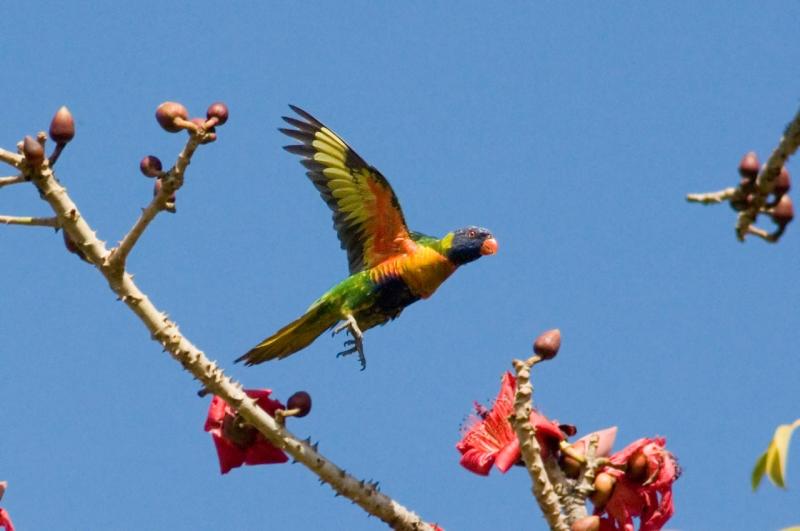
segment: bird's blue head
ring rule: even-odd
[[[447,257],[454,263],[459,266],[473,261],[484,255],[488,255],[495,254],[498,249],[498,244],[488,229],[475,226],[470,226],[453,231],[447,252]]]

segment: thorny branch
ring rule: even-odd
[[[533,493],[551,529],[555,531],[568,531],[566,520],[562,512],[563,507],[546,471],[539,444],[536,438],[536,429],[530,421],[532,409],[532,400],[533,388],[530,382],[530,369],[539,360],[537,355],[526,361],[514,360],[513,364],[516,374],[516,392],[514,406],[514,413],[510,416],[510,421],[520,442],[520,449],[522,458],[531,477]]]
[[[22,156],[0,149],[0,160],[20,170],[24,179],[32,181],[56,215],[54,223],[60,225],[82,254],[106,279],[111,289],[146,326],[154,340],[212,393],[222,398],[271,442],[315,473],[323,483],[327,482],[336,493],[350,499],[369,513],[379,518],[394,529],[432,531],[433,527],[422,520],[415,514],[378,490],[377,484],[358,480],[328,460],[310,444],[294,436],[243,392],[242,385],[225,375],[223,371],[179,331],[177,324],[156,307],[134,282],[132,276],[125,268],[125,258],[155,215],[162,209],[166,199],[183,184],[184,173],[197,146],[214,134],[204,127],[188,126],[184,123],[180,126],[189,132],[190,137],[177,162],[163,183],[162,189],[115,251],[109,250],[86,221],[64,187],[58,182],[47,160],[31,162]],[[211,131],[216,122],[210,124]]]
[[[734,209],[739,211],[735,228],[737,239],[743,242],[747,234],[752,234],[772,243],[778,241],[793,216],[791,201],[787,196],[770,204],[767,197],[775,191],[777,182],[784,171],[788,190],[788,172],[783,169],[788,159],[800,146],[800,110],[787,126],[781,139],[760,171],[754,172],[755,179],[743,179],[738,187],[721,190],[722,191],[687,195],[687,201],[705,204],[719,203],[728,201]],[[773,234],[753,225],[760,214],[769,214],[778,225],[778,229]]]

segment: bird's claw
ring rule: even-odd
[[[344,346],[349,348],[336,354],[337,357],[344,357],[357,352],[362,372],[366,367],[366,360],[363,349],[363,343],[362,339],[363,335],[352,315],[348,315],[346,321],[337,326],[333,331],[333,336],[344,330],[348,330],[353,338],[345,341]]]

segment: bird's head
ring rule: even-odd
[[[453,231],[446,239],[449,240],[449,247],[447,250],[447,257],[454,263],[459,266],[473,261],[484,255],[488,255],[495,254],[498,249],[498,244],[489,230],[475,226],[470,226]]]

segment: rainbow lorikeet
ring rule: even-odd
[[[276,358],[284,358],[306,347],[325,331],[332,328],[334,335],[347,329],[352,336],[339,356],[358,353],[362,371],[366,365],[361,332],[398,317],[404,308],[418,300],[428,298],[460,266],[497,251],[498,245],[489,230],[474,226],[458,229],[439,239],[409,230],[397,199],[389,183],[379,171],[368,164],[336,134],[307,112],[289,105],[302,119],[282,117],[292,128],[280,128],[281,132],[302,143],[283,147],[288,151],[301,156],[308,176],[333,212],[334,225],[342,246],[348,253],[350,276],[335,286],[310,306],[306,313],[257,345],[237,360],[252,365]]]

